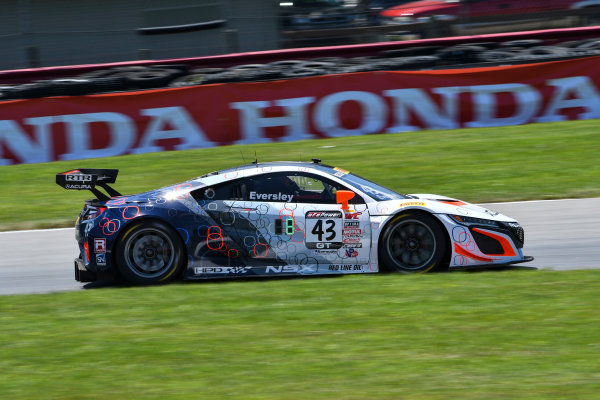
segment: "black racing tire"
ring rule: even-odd
[[[482,46],[476,46],[465,44],[460,44],[462,45],[457,45],[446,48],[439,51],[435,54],[441,59],[448,62],[457,63],[464,63],[464,64],[472,62],[476,60],[479,54],[480,54],[488,50]]]
[[[405,48],[384,50],[379,53],[380,56],[386,58],[409,57],[414,56],[433,55],[444,47],[440,46],[417,46],[415,47],[411,47]]]
[[[447,236],[439,222],[431,215],[419,212],[408,211],[398,215],[384,228],[379,243],[379,259],[383,271],[406,273],[422,273],[447,269]]]
[[[195,86],[203,84],[206,79],[206,75],[200,74],[190,74],[192,75],[187,75],[177,78],[169,83],[168,87],[180,87]]]
[[[288,71],[282,72],[281,76],[285,79],[299,78],[317,76],[327,74],[326,70],[317,68],[308,68],[300,67],[298,68],[294,68]]]
[[[595,39],[597,40],[590,40],[580,44],[575,48],[580,49],[591,50],[600,49],[600,39]]]
[[[56,79],[48,82],[49,87],[52,96],[77,96],[89,94],[93,91],[93,87],[89,79]]]
[[[540,46],[544,44],[543,40],[537,39],[519,39],[515,40],[507,41],[500,43],[500,47],[513,47],[528,48],[536,46]]]
[[[488,62],[507,62],[519,54],[517,52],[501,50],[490,50],[480,53],[478,56],[479,61]]]
[[[0,100],[10,100],[15,98],[13,93],[14,89],[14,86],[10,85],[0,85]]]
[[[225,68],[221,68],[213,67],[215,68],[209,67],[200,67],[202,68],[197,68],[190,70],[190,74],[199,74],[208,75],[225,72],[226,70]]]
[[[38,82],[28,83],[15,86],[12,90],[12,94],[14,98],[25,99],[29,99],[47,97],[52,95],[48,83],[44,81],[40,81]]]
[[[90,79],[91,93],[104,93],[126,91],[127,87],[124,77],[120,76],[109,76],[109,77]]]
[[[144,220],[127,227],[117,243],[113,255],[118,270],[122,278],[131,283],[145,285],[165,283],[173,279],[181,276],[182,271],[186,257],[183,243],[176,231],[164,223],[156,220]]]
[[[174,69],[146,69],[146,70],[127,73],[125,76],[126,81],[129,86],[134,89],[145,89],[165,87],[172,81],[177,78],[184,75],[185,71]]]
[[[440,58],[436,56],[415,56],[413,57],[407,57],[402,59],[402,69],[424,69],[436,66],[440,60]]]
[[[558,56],[563,56],[568,54],[569,51],[570,50],[564,47],[554,46],[534,46],[536,47],[531,47],[522,52],[525,55],[537,55]]]

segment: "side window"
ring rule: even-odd
[[[244,200],[247,183],[243,180],[237,180],[235,181],[227,182],[216,185],[205,187],[192,192],[192,196],[198,201],[205,200],[203,201],[220,200]]]
[[[336,204],[336,192],[346,188],[328,179],[315,175],[297,172],[299,173],[277,173],[261,175],[248,179],[247,192],[249,201],[260,201],[329,204]],[[352,204],[364,204],[364,200],[360,196],[356,195],[350,202]]]

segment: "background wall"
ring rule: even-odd
[[[0,0],[0,69],[10,69],[59,65],[125,61],[129,60],[192,57],[207,55],[275,49],[279,47],[279,33],[276,2],[261,0],[133,0],[124,1],[106,0],[100,2],[93,0]],[[166,26],[193,24],[222,20],[222,24],[205,29],[179,33],[152,35],[142,34],[138,29]]]

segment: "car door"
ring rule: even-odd
[[[371,228],[368,210],[362,198],[357,195],[349,202],[350,209],[342,210],[340,204],[336,204],[336,191],[348,189],[344,186],[325,177],[307,172],[296,171],[259,175],[252,178],[248,190],[248,206],[255,209],[263,208],[269,226],[263,230],[263,236],[269,238],[268,250],[280,266],[265,272],[274,273],[278,272],[319,273],[362,272],[362,265],[368,265],[371,251]],[[264,254],[258,254],[254,257],[264,257]]]

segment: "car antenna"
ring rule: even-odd
[[[258,162],[256,150],[255,151],[255,161],[252,162],[252,163],[257,165],[258,168]]]

